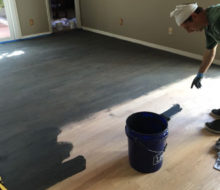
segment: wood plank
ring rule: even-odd
[[[74,148],[69,159],[71,159],[78,155],[84,155],[87,161],[87,166],[86,170],[63,181],[48,189],[53,190],[59,190],[63,189],[68,190],[85,190],[90,189],[95,190],[106,189],[104,190],[121,189],[132,190],[161,189],[168,190],[172,189],[185,190],[215,190],[220,189],[219,183],[220,179],[219,171],[212,169],[216,158],[216,151],[212,148],[219,136],[208,132],[204,128],[204,122],[214,120],[209,114],[210,108],[214,107],[218,101],[218,96],[212,96],[216,89],[216,85],[219,81],[219,78],[215,79],[207,79],[206,84],[206,88],[198,90],[196,89],[190,89],[188,85],[192,78],[192,76],[183,80],[161,88],[151,92],[141,97],[104,110],[96,113],[89,118],[75,123],[70,123],[62,128],[62,132],[58,137],[58,142],[73,142]],[[149,174],[141,174],[130,167],[128,161],[127,148],[127,138],[124,131],[125,121],[130,114],[140,111],[152,111],[157,113],[161,113],[176,103],[178,103],[182,106],[183,110],[172,118],[169,123],[169,135],[167,140],[168,144],[167,150],[164,154],[164,160],[162,168],[157,172]]]

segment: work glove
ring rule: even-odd
[[[194,79],[191,85],[191,87],[192,89],[194,85],[196,88],[201,88],[202,87],[201,82],[201,81],[203,77],[203,73],[198,73]]]

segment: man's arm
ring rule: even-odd
[[[201,81],[203,77],[203,73],[204,73],[208,70],[214,59],[216,54],[217,45],[212,49],[207,49],[204,54],[203,59],[201,64],[197,75],[194,79],[191,85],[191,87],[192,89],[194,85],[197,88],[201,88],[202,84],[201,86]]]
[[[203,57],[203,59],[199,69],[199,72],[197,73],[204,73],[208,70],[214,59],[216,54],[217,45],[212,49],[207,49],[204,54]]]

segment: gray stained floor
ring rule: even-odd
[[[62,165],[61,161],[68,157],[70,151],[75,147],[67,142],[57,143],[57,136],[60,132],[60,128],[69,122],[81,120],[98,111],[123,102],[127,100],[136,98],[162,86],[176,82],[196,73],[198,69],[199,61],[139,45],[92,33],[78,30],[63,32],[43,37],[0,45],[0,55],[17,51],[23,51],[24,55],[0,58],[0,136],[0,173],[9,189],[18,189],[27,190],[44,189],[60,181],[85,169],[87,159],[80,155]],[[212,66],[208,74],[213,77],[217,76],[220,70],[219,66]],[[148,111],[147,107],[142,109]]]

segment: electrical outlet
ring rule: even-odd
[[[34,25],[34,20],[33,19],[29,19],[29,22],[30,26]]]
[[[170,27],[168,29],[168,34],[171,35],[173,34],[173,29],[174,28]]]
[[[121,27],[124,23],[124,21],[121,17],[120,19],[120,25]]]

